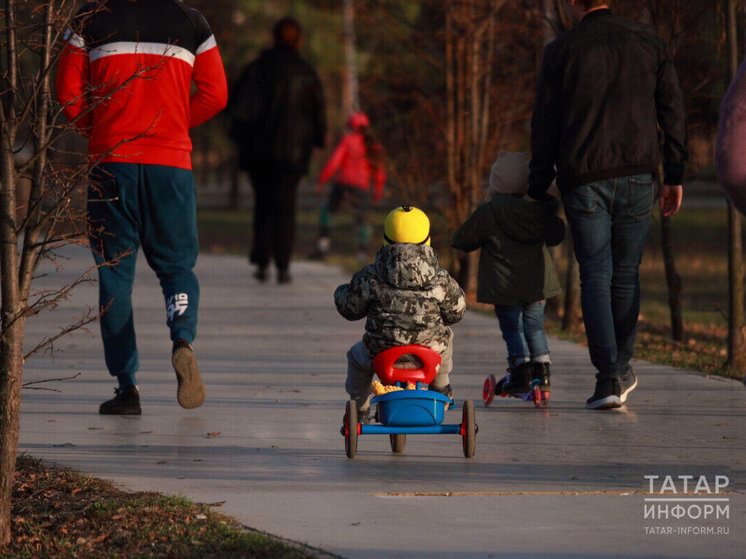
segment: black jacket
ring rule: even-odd
[[[664,183],[672,185],[681,185],[687,153],[683,100],[676,72],[665,45],[651,26],[613,15],[608,9],[591,11],[571,30],[561,35],[546,47],[537,85],[536,101],[531,123],[532,133],[532,154],[529,195],[538,199],[548,188],[556,173],[558,189],[564,193],[576,186],[599,180],[645,173],[657,173],[661,150],[658,133],[658,124],[663,134]]]
[[[322,85],[313,67],[292,48],[276,47],[265,51],[245,69],[232,91],[229,100],[229,111],[232,117],[230,136],[238,144],[241,169],[249,170],[262,166],[271,166],[290,173],[306,174],[313,147],[324,147],[326,132],[326,116]]]
[[[531,303],[558,295],[562,290],[547,246],[556,246],[564,240],[565,225],[562,219],[556,215],[559,203],[549,195],[536,202],[527,201],[507,194],[494,194],[490,201],[479,206],[476,210],[453,234],[452,247],[469,252],[481,248],[479,260],[477,302],[498,305],[514,305]]]

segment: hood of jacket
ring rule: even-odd
[[[379,275],[387,283],[395,287],[405,289],[423,289],[433,284],[437,278],[438,262],[436,252],[431,246],[406,243],[396,243],[381,248],[376,255],[375,267]]]

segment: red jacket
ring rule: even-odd
[[[385,171],[382,164],[374,170],[367,156],[367,152],[362,133],[358,131],[352,131],[345,134],[326,163],[320,174],[318,181],[321,184],[325,183],[333,177],[339,183],[366,191],[370,189],[371,180],[374,180],[374,201],[380,200],[386,178]]]
[[[103,10],[100,3],[90,3],[81,8],[61,54],[56,82],[57,96],[66,117],[89,139],[89,151],[93,159],[109,162],[156,164],[191,169],[191,141],[188,129],[205,122],[225,107],[227,100],[227,84],[223,66],[214,37],[204,16],[177,0],[108,0]],[[196,87],[191,94],[192,82]]]

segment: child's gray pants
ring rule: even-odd
[[[345,388],[351,399],[356,401],[358,410],[365,412],[369,410],[372,393],[371,385],[375,373],[372,364],[373,358],[369,354],[362,341],[352,346],[347,353],[348,367]],[[452,333],[445,350],[441,354],[442,361],[438,373],[430,386],[441,388],[450,384],[449,375],[453,367],[452,356]]]

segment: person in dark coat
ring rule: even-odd
[[[527,393],[533,380],[538,379],[541,391],[550,392],[550,352],[543,325],[546,300],[561,293],[561,287],[547,246],[556,246],[564,240],[565,224],[557,214],[559,203],[554,197],[547,195],[535,202],[522,199],[528,189],[529,157],[525,152],[501,152],[492,167],[487,192],[490,200],[479,206],[471,216],[454,232],[452,247],[468,252],[480,249],[478,276],[477,302],[493,305],[508,352],[510,379],[504,386],[506,392],[514,394]]]
[[[603,410],[621,407],[638,382],[630,363],[633,358],[641,296],[639,269],[654,205],[658,168],[662,164],[659,212],[664,218],[676,214],[681,204],[683,178],[687,156],[687,137],[683,95],[669,50],[652,26],[615,15],[609,7],[610,0],[563,0],[568,12],[578,23],[545,47],[531,122],[531,158],[528,197],[540,200],[555,177],[571,233],[581,281],[581,302],[590,358],[596,372],[596,390],[586,402],[587,409]]]
[[[273,30],[274,46],[262,52],[258,58],[247,66],[234,87],[230,100],[231,123],[230,136],[238,147],[240,169],[248,171],[255,195],[254,224],[254,241],[249,260],[258,266],[255,275],[260,281],[266,281],[268,265],[273,258],[278,272],[278,283],[290,282],[289,266],[294,240],[296,191],[301,178],[307,173],[313,147],[324,148],[326,133],[326,114],[322,84],[314,68],[299,53],[302,35],[301,27],[295,19],[287,17],[276,23]]]

